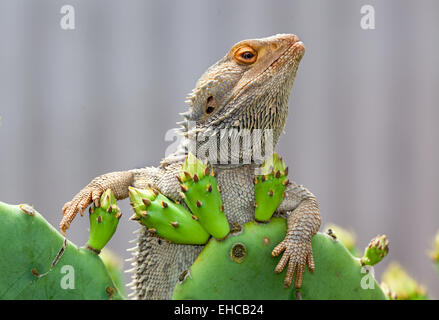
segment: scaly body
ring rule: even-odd
[[[83,212],[93,200],[97,202],[101,194],[108,188],[112,189],[118,199],[127,198],[129,186],[144,188],[148,186],[156,189],[173,200],[181,201],[180,186],[176,177],[188,151],[195,144],[195,151],[203,150],[202,156],[208,156],[211,164],[216,170],[225,212],[232,229],[254,219],[255,201],[253,180],[259,163],[253,159],[248,164],[244,149],[221,148],[225,140],[218,135],[221,130],[230,130],[229,142],[244,132],[251,133],[257,129],[271,131],[272,143],[276,144],[285,125],[288,113],[288,100],[298,65],[304,53],[304,46],[295,35],[277,35],[267,38],[242,41],[235,45],[224,58],[208,69],[198,82],[188,99],[189,111],[183,114],[182,133],[185,138],[177,152],[163,160],[160,166],[110,173],[96,178],[64,206],[61,229],[64,233],[78,211]],[[189,268],[201,250],[202,246],[174,244],[150,234],[144,227],[139,232],[138,244],[134,252],[133,286],[135,299],[169,299],[181,273]],[[311,244],[311,238],[320,228],[320,216],[316,199],[307,189],[293,182],[287,186],[285,197],[276,212],[288,220],[287,236],[273,251],[273,256],[283,254],[275,271],[280,272],[287,266],[285,285],[289,287],[296,273],[295,288],[300,288],[305,268],[314,269]],[[269,141],[261,139],[262,150],[267,147]],[[207,141],[193,137],[211,137]],[[214,155],[226,161],[215,161]]]

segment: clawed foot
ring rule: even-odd
[[[309,271],[313,272],[315,268],[312,251],[311,242],[309,241],[302,241],[291,239],[288,235],[285,239],[273,249],[272,254],[273,257],[278,256],[283,252],[282,257],[275,269],[276,274],[282,272],[286,265],[288,264],[284,285],[285,287],[289,287],[291,284],[293,279],[294,273],[296,273],[295,282],[295,288],[300,290],[305,272],[305,267],[308,266]]]
[[[90,187],[88,186],[83,189],[74,197],[72,201],[66,203],[62,210],[63,216],[62,220],[60,224],[60,229],[64,236],[66,231],[75,217],[78,211],[83,215],[83,213],[92,202],[94,202],[96,207],[99,207],[99,199],[103,192],[101,188],[97,187]]]
[[[99,208],[99,200],[103,192],[108,189],[111,189],[117,200],[123,199],[128,197],[128,187],[132,185],[134,178],[134,174],[130,171],[122,171],[118,172],[112,172],[95,178],[74,197],[72,201],[66,203],[63,208],[63,218],[60,224],[60,230],[65,236],[65,231],[69,228],[70,224],[75,217],[78,211],[83,215],[83,213],[90,204],[94,201],[95,206]]]

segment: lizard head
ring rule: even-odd
[[[190,107],[188,112],[182,114],[186,119],[181,123],[186,136],[203,134],[206,138],[218,134],[221,130],[240,133],[245,132],[250,133],[256,129],[265,130],[271,130],[274,146],[276,143],[285,125],[288,113],[288,100],[299,63],[305,52],[305,47],[298,37],[292,34],[281,34],[260,39],[245,40],[235,44],[223,58],[213,65],[201,76],[192,92],[186,100]],[[203,139],[196,139],[197,152],[203,143],[205,149],[211,149],[220,144],[214,141],[209,144]],[[188,123],[192,123],[192,127],[188,128]],[[229,137],[234,134],[228,133]]]

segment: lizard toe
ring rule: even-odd
[[[101,189],[96,188],[92,190],[91,195],[92,200],[95,206],[98,207],[100,206],[100,198],[102,194],[103,193]]]
[[[310,272],[314,272],[315,268],[315,265],[312,252],[308,254],[307,259],[307,265]]]
[[[295,275],[295,283],[294,285],[297,290],[301,288],[306,267],[308,267],[311,273],[315,268],[312,252],[311,242],[302,241],[293,241],[286,239],[276,246],[272,253],[273,257],[283,252],[282,257],[275,269],[275,273],[280,273],[287,265],[286,277],[285,275],[284,285],[286,288],[291,286],[294,277]]]
[[[80,205],[84,198],[84,193],[82,192],[77,195],[76,195],[72,201],[66,203],[63,208],[63,217],[61,222],[60,223],[60,229],[64,236],[66,231],[69,228],[70,224],[73,220],[80,209]]]
[[[286,288],[290,287],[290,286],[292,282],[297,265],[291,258],[288,265],[288,266],[286,275],[284,281],[284,287]]]
[[[283,241],[277,245],[272,251],[272,257],[275,257],[280,255],[286,248],[285,241]]]
[[[298,264],[296,269],[295,286],[296,289],[300,289],[302,285],[304,273],[305,273],[305,265],[303,264]]]
[[[64,204],[64,205],[62,209],[62,215],[65,216],[66,214],[67,209],[70,207],[71,203],[71,201],[67,202]]]
[[[92,201],[92,193],[91,191],[87,191],[82,194],[82,195],[77,206],[77,209],[80,213],[82,217],[83,215],[83,213],[88,206],[89,206]]]

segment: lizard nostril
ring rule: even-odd
[[[277,50],[278,46],[276,43],[272,43],[270,46],[272,50]]]

